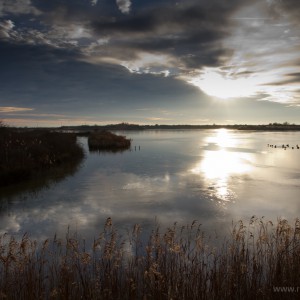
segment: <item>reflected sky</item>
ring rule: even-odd
[[[231,189],[229,184],[230,178],[234,175],[236,176],[244,174],[249,174],[253,168],[252,166],[254,159],[253,155],[249,153],[241,151],[237,148],[232,148],[238,146],[239,140],[231,131],[224,129],[220,129],[215,132],[215,134],[206,138],[207,146],[204,152],[204,156],[191,170],[192,173],[204,177],[204,181],[207,185],[211,196],[217,198],[217,202],[220,204],[225,205],[224,201],[231,201],[235,203],[236,194]]]
[[[132,150],[121,153],[88,153],[86,138],[79,138],[87,152],[87,156],[78,172],[62,181],[53,184],[42,190],[21,193],[15,196],[1,194],[0,225],[0,232],[21,235],[28,231],[32,237],[43,239],[56,234],[64,236],[69,226],[87,239],[95,237],[102,229],[106,218],[111,217],[116,225],[122,229],[130,228],[136,223],[140,223],[143,228],[151,228],[156,222],[163,226],[170,226],[175,222],[186,224],[198,219],[208,229],[229,232],[232,220],[250,219],[252,215],[263,216],[276,221],[277,217],[284,217],[292,219],[300,215],[299,193],[300,189],[300,150],[268,148],[267,144],[300,144],[300,132],[243,132],[223,130],[122,132],[133,140]]]

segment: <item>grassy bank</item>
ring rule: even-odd
[[[19,130],[2,127],[0,130],[0,187],[16,183],[39,176],[40,173],[61,165],[69,163],[70,164],[79,162],[83,158],[84,154],[82,148],[76,143],[76,134],[66,133],[51,132],[48,130],[29,130],[20,132]]]
[[[163,231],[155,227],[145,243],[141,236],[141,228],[136,224],[127,237],[121,237],[109,217],[104,228],[90,248],[82,240],[68,234],[65,240],[53,239],[38,243],[25,235],[20,242],[9,236],[2,236],[0,240],[0,299],[7,299],[297,299],[300,295],[300,265],[300,223],[298,219],[291,225],[285,220],[280,220],[275,224],[252,217],[246,227],[241,221],[233,226],[231,234],[216,246],[206,236],[196,222],[188,226],[181,227],[175,225]],[[294,291],[277,291],[281,287],[294,287]]]
[[[103,131],[99,131],[91,132],[88,137],[88,145],[90,150],[105,150],[112,151],[125,150],[131,147],[131,140],[126,138],[125,136],[120,136],[110,132],[102,130]]]

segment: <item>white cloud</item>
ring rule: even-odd
[[[52,39],[62,40],[66,41],[70,40],[86,38],[91,38],[91,33],[89,29],[85,27],[85,25],[81,23],[74,23],[70,24],[64,23],[66,24],[57,24],[53,25],[52,29],[47,33],[47,36]]]
[[[17,107],[0,107],[0,113],[12,113],[16,112],[31,111],[35,109],[31,108]]]
[[[0,38],[9,38],[10,36],[10,32],[14,27],[14,23],[10,20],[5,20],[2,22],[0,22]]]
[[[62,48],[79,47],[81,39],[91,39],[91,35],[88,29],[84,28],[84,24],[70,24],[56,25],[52,27],[49,31],[45,32],[40,31],[36,29],[30,28],[19,28],[15,27],[13,22],[9,20],[4,20],[6,21],[0,22],[0,39],[4,38],[13,40],[14,42],[27,44],[34,45],[49,45],[53,47]]]
[[[226,72],[222,72],[217,68],[207,68],[200,71],[198,76],[194,75],[190,77],[191,76],[182,77],[185,81],[197,87],[198,87],[208,95],[213,96],[224,99],[242,97],[250,97],[260,92],[261,87],[259,85],[258,78],[254,77],[234,78],[230,76]]]
[[[140,52],[142,53],[138,53],[135,60],[128,61],[124,61],[120,64],[125,67],[132,73],[146,73],[159,74],[163,74],[167,77],[170,73],[166,68],[173,65],[172,57],[162,54],[152,54],[144,52]]]
[[[8,13],[15,14],[15,15],[24,14],[28,14],[39,15],[41,11],[37,10],[34,6],[32,6],[31,0],[13,0],[15,1],[7,0],[1,0],[0,3],[0,16],[2,16]]]
[[[91,0],[92,7],[93,6],[95,6],[97,4],[98,0]]]
[[[118,6],[118,7],[122,13],[126,14],[130,12],[131,2],[130,0],[116,0],[116,2]]]

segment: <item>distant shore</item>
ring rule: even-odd
[[[62,126],[56,129],[58,130],[67,131],[76,131],[80,133],[87,132],[91,132],[97,130],[123,131],[127,131],[152,130],[187,130],[210,129],[220,129],[222,128],[236,130],[261,131],[300,131],[300,125],[296,124],[291,124],[287,122],[283,123],[273,123],[261,125],[238,124],[230,125],[219,124],[195,125],[165,125],[161,124],[151,125],[144,125],[124,123],[104,125],[91,125],[69,126]]]
[[[54,131],[74,132],[86,134],[95,131],[99,131],[103,130],[110,131],[129,131],[152,130],[182,130],[215,129],[222,129],[220,128],[236,130],[259,131],[300,131],[300,124],[292,124],[288,122],[280,123],[276,122],[267,124],[206,124],[202,125],[180,124],[163,124],[147,125],[133,124],[124,122],[116,124],[96,125],[75,125],[55,127],[41,127],[37,128],[29,127],[17,127],[9,126],[10,129],[14,128],[21,132],[24,131],[30,131],[34,129],[42,130],[42,129]]]

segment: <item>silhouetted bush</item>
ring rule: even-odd
[[[97,131],[90,133],[90,134],[88,138],[88,145],[90,150],[121,150],[130,148],[131,144],[131,140],[126,138],[125,136],[120,136],[107,131]]]
[[[33,177],[41,171],[61,165],[65,163],[76,162],[84,157],[83,149],[76,143],[76,134],[66,133],[51,132],[48,130],[35,130],[19,131],[7,128],[0,131],[0,186],[3,186],[19,182],[26,179]]]

